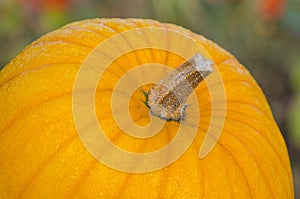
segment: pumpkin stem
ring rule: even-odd
[[[165,78],[159,81],[156,85],[152,87],[148,93],[143,91],[146,98],[145,104],[149,109],[152,114],[158,117],[167,121],[175,121],[179,122],[183,120],[186,107],[185,103],[188,97],[204,78],[208,76],[212,71],[211,67],[213,62],[205,57],[198,53],[192,57],[188,60],[182,64],[173,71]]]

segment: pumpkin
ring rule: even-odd
[[[88,198],[293,198],[293,183],[288,153],[282,135],[275,122],[264,94],[246,68],[239,63],[235,57],[209,40],[186,29],[170,24],[160,23],[154,20],[132,19],[91,19],[72,23],[45,35],[31,44],[1,70],[0,77],[0,198],[60,198],[65,197]],[[194,40],[207,54],[214,63],[214,73],[219,73],[220,79],[216,80],[211,75],[194,90],[200,112],[195,136],[182,155],[172,162],[163,167],[144,172],[129,172],[113,168],[95,158],[84,145],[77,131],[72,108],[74,86],[81,66],[89,55],[98,45],[117,34],[141,28],[157,28],[176,32]],[[127,151],[141,154],[158,150],[174,140],[181,121],[164,121],[159,132],[151,137],[141,138],[127,135],[115,122],[111,105],[114,88],[125,73],[138,66],[150,63],[164,64],[174,69],[187,60],[171,51],[173,47],[169,51],[156,48],[135,49],[115,58],[104,71],[96,87],[94,106],[97,120],[106,136],[114,145]],[[219,116],[213,115],[212,92],[219,84],[224,88],[226,107],[217,107],[217,112],[225,112],[224,123],[215,144],[205,156],[199,158],[199,150],[205,140],[211,121]],[[154,119],[145,103],[145,97],[142,91],[148,92],[154,85],[149,82],[132,91],[128,104],[128,113],[133,121],[140,126],[145,126]],[[169,46],[181,48],[186,52],[189,48],[183,40],[166,39],[165,43]],[[158,39],[156,34],[145,34],[141,32],[140,36],[154,41]],[[102,146],[102,154],[109,153],[113,156],[106,147]],[[148,72],[147,76],[154,75]],[[208,86],[210,80],[212,86]]]

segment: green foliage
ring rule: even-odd
[[[290,135],[292,142],[296,145],[300,146],[300,93],[294,100],[291,106],[290,112],[290,116],[288,122],[289,127],[290,131]]]
[[[291,70],[291,75],[290,73],[291,79],[290,77],[292,87],[293,87],[295,94],[295,96],[291,104],[289,117],[288,120],[288,125],[290,132],[291,139],[294,144],[298,146],[300,146],[300,59],[298,59],[295,63],[294,67]]]

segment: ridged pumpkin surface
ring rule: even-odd
[[[64,197],[91,198],[235,198],[293,198],[293,185],[289,159],[285,143],[274,119],[264,95],[250,74],[233,56],[209,40],[180,27],[151,20],[125,19],[91,19],[70,24],[47,34],[29,45],[0,72],[0,198],[60,198]],[[118,171],[107,167],[91,156],[81,142],[75,128],[72,111],[72,92],[78,70],[85,58],[99,43],[120,32],[139,27],[158,27],[178,31],[195,39],[211,56],[221,74],[223,81],[215,84],[223,83],[226,91],[226,119],[221,135],[212,151],[204,159],[199,159],[198,154],[209,125],[211,109],[210,96],[205,84],[201,84],[195,89],[201,111],[199,128],[193,143],[179,159],[168,167],[148,173],[134,174]],[[124,134],[114,122],[110,107],[111,94],[115,84],[126,71],[145,63],[161,63],[175,68],[185,61],[177,55],[156,49],[145,49],[135,51],[120,57],[111,64],[105,72],[97,89],[95,108],[99,122],[112,142],[127,150],[141,153],[158,149],[168,143],[175,135],[179,124],[175,122],[167,122],[160,133],[148,139],[137,139]],[[131,98],[129,110],[133,119],[140,125],[149,122],[148,109],[144,103],[145,99],[142,93],[137,91]],[[149,84],[142,89],[149,90]]]

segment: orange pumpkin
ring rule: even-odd
[[[69,24],[40,38],[27,47],[0,72],[0,198],[56,198],[66,197],[91,198],[226,198],[293,198],[293,183],[288,154],[283,138],[274,120],[268,104],[263,93],[247,70],[230,54],[209,40],[180,27],[151,20],[129,19],[92,19]],[[212,112],[211,96],[206,83],[201,83],[195,90],[200,112],[200,122],[194,139],[182,156],[167,166],[150,172],[133,173],[116,170],[100,162],[88,152],[80,140],[73,117],[72,104],[72,94],[77,75],[83,62],[97,45],[118,33],[145,27],[161,28],[163,30],[172,30],[195,40],[210,56],[220,74],[222,81],[213,81],[215,86],[219,84],[224,85],[226,96],[226,115],[220,136],[211,151],[203,159],[197,156],[209,128]],[[159,133],[147,139],[140,139],[125,134],[114,121],[110,103],[112,98],[114,88],[120,78],[128,71],[142,64],[153,63],[163,64],[175,68],[185,61],[183,57],[161,49],[138,49],[117,58],[110,64],[99,81],[95,98],[95,107],[97,119],[110,141],[121,148],[137,153],[143,153],[157,150],[169,143],[175,136],[180,123],[172,121],[166,122]],[[148,91],[152,85],[147,84],[134,91],[129,101],[129,112],[132,119],[139,125],[149,124],[149,109],[144,103],[145,98],[140,89]],[[166,42],[171,46],[179,41],[170,39]],[[147,38],[155,39],[155,35],[147,34]],[[109,153],[104,146],[102,153]]]

